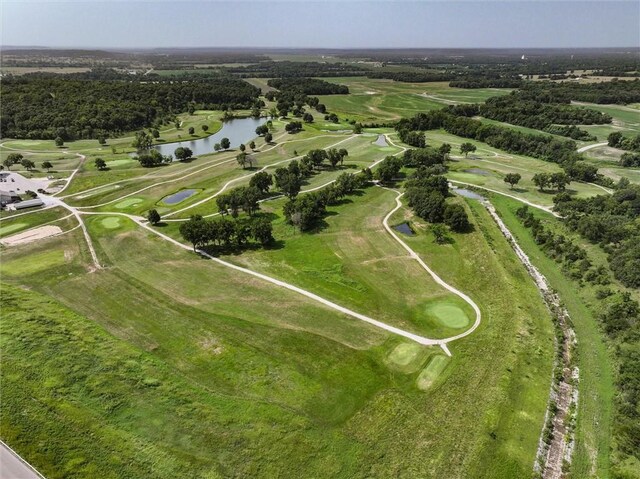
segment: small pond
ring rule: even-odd
[[[388,146],[387,143],[386,138],[383,134],[379,135],[374,143],[377,146],[384,147]]]
[[[197,193],[199,191],[195,189],[184,189],[186,190],[181,190],[173,194],[166,197],[162,200],[163,203],[172,205],[180,202]]]
[[[196,157],[201,155],[213,153],[215,144],[220,142],[224,137],[230,139],[230,148],[237,148],[241,144],[249,142],[257,136],[255,132],[256,128],[267,122],[266,118],[239,118],[224,123],[219,131],[207,137],[203,138],[163,144],[152,146],[164,156],[173,156],[175,149],[179,147],[187,147],[191,149]],[[188,137],[188,133],[185,128],[183,136]]]
[[[464,197],[472,199],[480,200],[484,200],[485,198],[477,193],[473,191],[463,188],[453,188],[452,191],[457,194]]]
[[[409,236],[414,236],[415,234],[408,223],[403,223],[392,227],[394,228],[393,229],[402,233]]]
[[[465,169],[464,172],[480,175],[484,176],[488,176],[492,174],[489,171],[478,168],[468,168],[470,169]]]

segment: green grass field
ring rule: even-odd
[[[478,102],[510,90],[450,88],[446,83],[407,83],[352,77],[324,79],[349,86],[351,94],[322,96],[319,100],[341,117],[338,124],[329,123],[313,110],[315,121],[293,136],[284,132],[285,121],[274,120],[272,145],[256,138],[255,169],[241,169],[234,149],[156,168],[142,168],[130,157],[132,134],[110,140],[102,148],[96,140],[80,140],[56,149],[52,141],[7,139],[0,151],[3,160],[14,147],[37,163],[50,159],[58,176],[80,168],[62,198],[87,214],[82,216],[102,268],[95,268],[82,229],[18,246],[0,246],[2,385],[0,437],[49,478],[242,478],[307,477],[412,479],[418,477],[509,479],[531,476],[548,400],[554,354],[554,334],[550,315],[532,280],[481,203],[457,196],[446,200],[464,207],[474,228],[466,234],[451,233],[451,243],[436,244],[431,226],[403,206],[390,219],[390,224],[410,223],[415,235],[401,237],[445,282],[465,293],[479,305],[483,321],[471,335],[448,344],[451,358],[438,346],[424,346],[339,312],[309,298],[182,249],[134,223],[122,213],[144,216],[153,207],[170,220],[217,213],[214,196],[229,181],[231,187],[248,185],[250,174],[263,167],[269,172],[316,148],[346,148],[350,154],[339,168],[323,168],[304,181],[303,191],[323,186],[344,172],[357,172],[401,148],[374,144],[379,133],[401,145],[393,128],[379,127],[354,136],[349,120],[380,123],[455,103]],[[369,317],[430,338],[446,338],[469,330],[476,316],[469,304],[437,283],[385,230],[381,221],[395,206],[395,192],[369,185],[330,208],[314,232],[302,233],[283,219],[283,198],[262,202],[260,214],[273,220],[274,246],[219,253],[221,259],[292,284]],[[556,264],[541,252],[513,214],[519,202],[498,194],[489,197],[529,255],[558,291],[574,319],[579,346],[580,400],[572,477],[609,477],[614,367],[588,304],[596,301],[593,289],[568,282]],[[505,152],[475,141],[478,150],[467,158],[458,153],[463,139],[439,130],[426,132],[427,144],[437,147],[446,142],[453,146],[448,177],[548,207],[556,192],[539,192],[530,179],[535,173],[561,171],[556,164]],[[14,217],[1,213],[0,238],[51,222],[68,231],[78,224],[65,208],[53,208]],[[191,125],[201,137],[204,123],[211,133],[220,128],[221,111],[200,111],[179,115],[182,126],[164,125],[160,137],[165,142],[184,140]],[[616,157],[597,149],[588,155],[608,176],[636,174],[616,167]],[[634,112],[603,106],[622,128],[633,132]],[[567,192],[581,198],[605,193],[592,184],[571,183]],[[195,194],[172,206],[162,199],[182,189],[196,189]],[[181,241],[178,221],[157,225],[157,231]],[[581,243],[599,264],[607,264],[606,254],[596,246]],[[512,171],[523,176],[513,190],[502,179]],[[565,228],[551,215],[535,210],[550,227]],[[107,162],[107,171],[97,171],[93,163],[98,156]],[[264,89],[267,79],[247,79]]]
[[[511,477],[529,469],[538,432],[534,427],[524,436],[510,433],[530,422],[540,423],[544,409],[552,343],[543,305],[529,283],[521,293],[509,276],[525,274],[503,241],[492,246],[509,261],[501,266],[481,231],[459,237],[455,246],[482,251],[477,264],[469,264],[462,250],[450,256],[449,280],[463,283],[476,267],[494,271],[505,299],[480,294],[486,319],[478,334],[452,346],[454,357],[426,393],[420,389],[435,350],[405,342],[353,319],[344,317],[291,293],[212,264],[136,229],[128,220],[97,216],[86,219],[105,270],[89,274],[85,268],[86,254],[76,233],[6,252],[1,268],[5,282],[30,285],[64,303],[63,307],[39,295],[9,291],[22,296],[10,308],[12,322],[36,308],[42,321],[28,323],[33,340],[28,346],[3,334],[4,359],[19,373],[6,378],[12,389],[20,387],[3,411],[3,436],[50,477],[78,477],[99,469],[105,477],[174,477],[180,475],[211,477],[239,474],[266,477],[298,470],[301,475],[330,469],[335,477],[438,475],[447,474],[481,477]],[[349,222],[350,207],[363,218],[354,231],[352,246],[339,241],[337,254],[347,254],[368,236],[379,235],[371,247],[386,250],[398,247],[374,224],[392,204],[393,194],[372,188],[352,205],[344,204],[329,222]],[[357,258],[345,272],[310,262],[300,278],[312,277],[323,290],[350,295],[360,289],[350,275],[367,260]],[[31,405],[29,417],[39,417],[36,425],[26,419],[16,424],[13,412],[26,394],[45,399],[58,390],[60,399]],[[312,240],[311,249],[325,241],[293,234],[277,252],[285,261],[296,261],[289,243]],[[28,426],[31,437],[56,437],[55,446],[39,453],[21,432]],[[390,305],[355,301],[366,312],[391,312]],[[38,271],[19,267],[25,254],[43,260]],[[522,327],[537,334],[509,335],[499,345],[494,338],[505,336],[505,329]],[[501,312],[500,301],[521,302],[518,315]],[[381,278],[394,263],[390,259],[369,265]],[[414,281],[427,292],[434,289],[422,271]],[[426,253],[439,255],[430,238],[419,236]],[[441,423],[455,397],[459,414]],[[67,433],[89,428],[99,440]],[[75,341],[50,339],[67,331]],[[482,214],[476,219],[488,229],[490,219]],[[246,256],[248,261],[259,261],[258,254]],[[233,424],[252,424],[250,430]],[[475,387],[479,379],[488,387]],[[81,300],[90,293],[92,302]],[[401,438],[391,443],[385,437]]]

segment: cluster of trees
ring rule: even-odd
[[[258,187],[250,185],[238,187],[231,190],[227,193],[220,195],[216,198],[216,203],[218,207],[219,211],[222,216],[228,214],[235,218],[238,216],[241,209],[251,217],[259,210],[259,201],[266,196],[266,192],[261,191]]]
[[[339,84],[327,82],[323,80],[312,78],[274,78],[267,81],[268,85],[281,91],[287,91],[295,93],[301,93],[305,95],[321,95],[344,94],[349,94],[348,86]]]
[[[622,154],[620,160],[620,165],[623,167],[640,167],[640,153],[625,152],[627,153]]]
[[[291,197],[284,207],[283,212],[288,222],[297,227],[302,231],[308,231],[316,227],[326,214],[326,206],[335,205],[346,196],[365,186],[371,178],[371,174],[370,170],[365,170],[363,174],[341,173],[332,184],[316,192],[312,192],[298,197]]]
[[[630,151],[640,152],[640,134],[634,135],[636,136],[625,137],[619,132],[612,132],[607,136],[608,146],[612,147]]]
[[[162,166],[160,165],[171,163],[173,159],[169,154],[165,156],[155,149],[151,149],[138,154],[135,158],[139,162],[141,166],[146,168],[153,167]]]
[[[638,79],[631,81],[618,81],[614,78],[612,81],[606,82],[585,83],[567,82],[528,82],[522,86],[522,91],[526,92],[530,97],[539,97],[552,96],[558,101],[568,103],[571,101],[577,101],[601,104],[627,104],[640,102],[640,80]]]
[[[415,83],[440,82],[453,80],[459,76],[454,73],[444,72],[444,73],[424,71],[393,71],[379,70],[367,71],[366,76],[373,79],[389,79],[400,82]]]
[[[35,163],[32,161],[24,158],[22,154],[18,153],[9,153],[3,163],[3,167],[6,167],[9,171],[11,168],[11,166],[18,164],[22,166],[28,170],[35,168]],[[45,167],[43,163],[43,168]]]
[[[609,264],[612,271],[617,279],[626,286],[640,289],[640,228],[638,228],[638,218],[640,214],[640,186],[631,184],[623,178],[616,186],[616,191],[611,195],[600,195],[588,198],[573,198],[566,195],[558,195],[555,199],[555,209],[565,217],[565,222],[569,228],[579,233],[589,241],[601,245],[608,254]]]
[[[197,248],[212,245],[224,248],[240,248],[246,245],[251,239],[264,246],[268,245],[273,242],[272,225],[270,220],[264,217],[256,217],[229,219],[224,217],[217,219],[206,219],[199,215],[194,215],[186,222],[180,224],[179,231],[184,240],[192,244],[195,253]]]
[[[537,97],[527,90],[513,91],[510,95],[491,97],[483,104],[479,104],[456,106],[451,106],[446,109],[455,115],[468,116],[480,115],[487,118],[512,124],[541,130],[554,125],[586,125],[611,123],[612,119],[609,115],[591,109],[571,106],[565,103],[565,98],[542,92],[537,92]]]
[[[355,65],[347,63],[335,62],[328,62],[324,63],[316,62],[269,61],[262,62],[238,67],[227,67],[226,71],[243,78],[298,78],[321,77],[335,77],[362,76],[365,72],[370,71]]]
[[[297,121],[290,121],[292,122],[288,122],[285,126],[285,130],[289,133],[292,134],[299,132],[303,130],[303,126],[301,122]]]
[[[545,126],[544,131],[551,134],[568,137],[575,140],[588,141],[595,141],[598,139],[585,130],[581,129],[574,125],[550,125],[546,127]]]
[[[451,150],[451,145],[444,143],[437,149],[432,147],[428,147],[406,150],[403,155],[403,165],[407,167],[417,168],[426,167],[432,167],[438,165],[444,165]]]
[[[470,138],[487,143],[491,146],[508,152],[530,156],[559,164],[572,179],[589,182],[600,181],[600,177],[597,173],[597,167],[583,161],[583,156],[576,152],[576,142],[569,140],[561,140],[549,135],[524,133],[504,126],[487,124],[481,121],[463,116],[456,116],[445,110],[435,110],[425,113],[420,113],[411,118],[404,118],[398,121],[395,127],[397,131],[422,131],[443,128],[449,133],[466,138]]]
[[[271,121],[269,121],[264,125],[262,125],[256,128],[255,133],[259,136],[263,136],[265,140],[266,143],[270,143],[273,139],[273,137],[271,133],[270,132]],[[250,148],[254,149],[254,146]]]
[[[640,460],[640,404],[640,355],[640,304],[632,298],[628,292],[618,292],[608,295],[603,301],[598,316],[604,329],[617,346],[613,349],[617,357],[618,370],[616,380],[616,387],[618,391],[615,398],[615,406],[614,433],[620,450],[627,455],[631,455]]]
[[[424,133],[420,131],[403,130],[399,130],[398,133],[399,139],[403,142],[411,146],[418,148],[424,148],[426,145],[426,139]]]
[[[222,138],[220,142],[215,144],[214,145],[214,150],[215,152],[219,152],[221,150],[228,150],[231,146],[230,141],[229,139],[225,137],[226,138]]]
[[[470,89],[485,88],[520,88],[524,82],[519,76],[508,76],[506,77],[500,77],[496,78],[488,77],[472,77],[462,80],[456,80],[449,83],[450,87]]]
[[[461,232],[469,231],[471,227],[464,207],[456,203],[447,203],[446,198],[450,196],[448,182],[445,176],[436,173],[433,168],[424,167],[418,169],[405,184],[407,203],[418,217],[435,224],[442,223],[446,224],[452,231]],[[436,241],[441,242],[446,241],[446,235],[436,234]]]
[[[304,180],[313,174],[313,171],[325,167],[325,161],[328,162],[331,168],[336,168],[338,164],[342,165],[349,152],[345,149],[337,149],[333,148],[328,150],[317,149],[309,151],[300,161],[292,160],[287,167],[280,167],[275,170],[274,179],[276,188],[289,198],[292,199],[296,197],[300,191]]]
[[[595,285],[608,285],[611,281],[607,269],[602,266],[594,266],[588,258],[587,251],[565,236],[545,228],[540,220],[536,218],[526,204],[517,210],[516,214],[522,222],[525,227],[530,228],[535,241],[549,257],[562,264],[563,271],[573,279],[586,281]]]
[[[538,187],[541,192],[545,190],[548,186],[552,186],[556,190],[559,192],[565,192],[566,186],[570,184],[571,178],[564,172],[557,172],[555,173],[536,173],[532,178],[532,182]]]
[[[390,183],[398,179],[398,175],[404,164],[403,159],[395,156],[387,156],[383,161],[378,164],[374,174],[374,178],[382,183]]]
[[[114,136],[130,131],[171,122],[177,113],[196,107],[209,109],[250,108],[260,93],[259,89],[239,79],[221,76],[178,82],[163,80],[145,83],[127,76],[115,75],[113,79],[94,78],[86,76],[32,74],[18,77],[9,76],[3,79],[3,87],[0,96],[2,103],[0,134],[5,137],[36,139],[54,139],[58,136],[64,141]]]

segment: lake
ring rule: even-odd
[[[244,144],[249,142],[256,137],[255,129],[267,122],[267,118],[239,118],[224,123],[221,129],[216,133],[204,138],[195,139],[157,145],[152,146],[164,156],[173,156],[175,149],[179,147],[187,147],[191,149],[196,157],[201,155],[213,153],[215,144],[220,142],[222,138],[228,138],[231,144],[231,148],[237,148],[240,144]],[[185,136],[189,135],[185,129]]]

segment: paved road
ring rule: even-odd
[[[0,479],[44,479],[44,477],[25,461],[21,458],[8,446],[4,442],[0,441]]]
[[[607,146],[609,144],[606,142],[602,143],[599,143],[588,145],[578,149],[577,152],[580,153],[595,148],[603,146]]]

